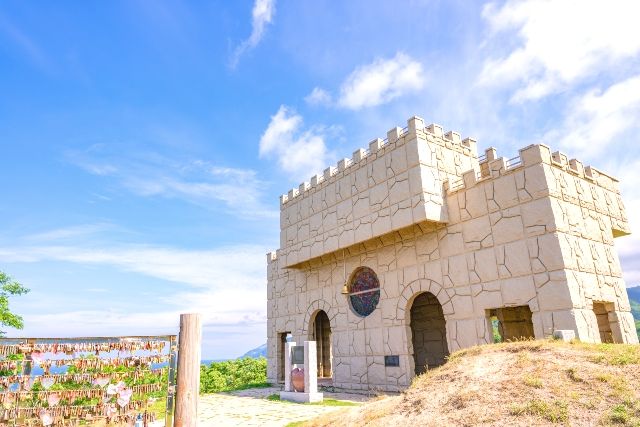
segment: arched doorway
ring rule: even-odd
[[[446,333],[445,320],[441,305],[435,296],[428,292],[419,294],[414,300],[410,312],[410,324],[412,336],[413,354],[415,365],[415,371],[416,375],[423,373],[429,368],[433,368],[444,364],[449,353],[446,337]]]
[[[314,317],[311,330],[313,331],[313,338],[316,342],[317,358],[317,369],[318,377],[325,378],[332,378],[331,349],[331,330],[329,318],[324,310],[320,310]]]

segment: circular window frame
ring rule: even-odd
[[[364,318],[372,314],[377,308],[380,301],[381,289],[380,281],[376,272],[371,267],[361,266],[356,268],[350,276],[348,284],[348,290],[347,297],[349,306],[352,312],[358,316]],[[354,306],[352,298],[363,294],[368,294],[371,293],[375,293],[375,297],[376,299],[372,307],[370,307],[368,312],[364,313],[359,312]],[[366,272],[372,274],[375,280],[377,287],[375,287],[356,292],[352,292],[353,286],[358,277],[362,272]]]

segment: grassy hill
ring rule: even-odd
[[[452,354],[448,363],[416,378],[410,388],[400,396],[383,398],[359,407],[339,411],[308,422],[304,426],[441,426],[445,425],[468,426],[474,425],[509,426],[551,425],[592,426],[599,425],[640,426],[640,345],[566,343],[549,341],[526,341],[473,347]]]

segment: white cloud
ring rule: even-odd
[[[266,295],[262,286],[251,289],[235,289],[231,287],[225,289],[203,290],[196,292],[169,294],[165,299],[167,304],[159,307],[154,311],[101,307],[96,307],[92,304],[87,304],[86,308],[78,310],[63,309],[64,301],[60,308],[50,308],[47,313],[37,312],[25,314],[25,330],[18,333],[28,336],[95,336],[126,335],[132,333],[132,325],[135,325],[135,334],[171,332],[176,328],[180,313],[192,312],[201,313],[204,325],[226,326],[245,325],[264,325],[266,321]],[[47,297],[44,303],[51,306],[51,298]],[[98,296],[106,302],[107,295]],[[90,295],[89,299],[95,299],[97,295]],[[34,300],[37,305],[41,303]]]
[[[61,261],[82,264],[96,264],[113,266],[123,271],[133,272],[156,278],[195,286],[206,287],[220,285],[220,273],[224,271],[225,280],[237,288],[243,288],[255,286],[258,277],[261,284],[264,280],[264,268],[266,248],[258,246],[238,246],[217,248],[212,250],[186,250],[160,246],[127,244],[125,245],[99,245],[95,247],[74,245],[37,245],[0,247],[0,258],[6,263],[31,263],[47,261]]]
[[[525,1],[508,1],[500,6],[493,2],[484,7],[483,16],[488,22],[492,31],[489,46],[497,50],[506,45],[510,47],[505,55],[491,58],[486,61],[479,79],[480,83],[493,86],[516,86],[516,92],[511,99],[516,102],[538,99],[559,91],[586,78],[598,75],[625,60],[636,57],[640,51],[640,27],[637,23],[637,18],[640,14],[640,2],[633,0],[621,0],[613,2],[598,0],[588,0],[577,2],[570,0],[542,1],[529,0]],[[514,47],[511,42],[512,32],[516,32],[518,41]]]
[[[51,70],[51,64],[48,57],[44,53],[40,46],[33,41],[30,37],[1,14],[0,15],[0,34],[4,33],[15,45],[19,47],[28,59],[45,71]]]
[[[272,20],[275,13],[275,0],[255,0],[254,6],[252,12],[252,32],[249,38],[239,45],[234,52],[231,61],[231,67],[235,68],[237,65],[241,56],[248,50],[254,48],[261,41],[267,26]]]
[[[310,105],[317,105],[328,106],[332,104],[332,98],[330,94],[326,91],[318,87],[315,87],[310,94],[305,97],[305,101]]]
[[[569,103],[563,123],[559,129],[548,132],[544,138],[550,145],[554,145],[555,141],[559,141],[562,148],[575,155],[580,155],[588,159],[595,159],[596,155],[601,154],[612,147],[621,148],[628,145],[630,149],[637,142],[622,138],[633,130],[640,130],[640,123],[629,118],[640,116],[640,74],[610,86],[605,91],[597,90],[592,90]]]
[[[273,155],[277,157],[280,167],[294,178],[300,180],[307,179],[314,174],[321,171],[327,163],[327,148],[324,141],[323,129],[317,127],[302,131],[303,120],[301,116],[292,111],[283,104],[271,120],[260,140],[260,156]]]
[[[190,292],[178,291],[174,293],[167,293],[162,302],[156,302],[152,308],[137,306],[135,302],[125,307],[120,303],[116,305],[109,303],[113,290],[98,294],[57,296],[49,294],[33,292],[12,302],[12,307],[22,314],[25,320],[25,329],[20,331],[9,331],[10,336],[100,336],[177,334],[180,313],[201,313],[203,323],[203,357],[208,358],[237,357],[245,351],[266,341],[266,296],[262,281],[257,286],[249,289],[239,289],[230,284],[214,289],[199,289]],[[220,280],[226,280],[225,274],[223,270],[219,274]],[[70,298],[77,307],[70,307]]]
[[[393,99],[423,87],[425,78],[422,64],[413,59],[405,53],[399,52],[395,57],[388,59],[377,59],[372,63],[358,67],[347,77],[341,86],[338,105],[342,107],[355,110],[387,103]]]
[[[120,184],[135,194],[146,197],[162,197],[179,199],[208,208],[217,208],[221,203],[228,211],[246,218],[275,218],[279,213],[266,207],[262,201],[264,185],[253,170],[218,166],[202,160],[184,162],[173,160],[151,153],[136,157],[134,155],[122,157],[118,154],[111,155],[106,145],[101,146],[93,146],[83,152],[67,152],[67,158],[73,163],[88,172],[99,176],[112,177],[118,180]]]
[[[86,239],[101,233],[112,233],[115,231],[122,231],[124,230],[111,223],[105,222],[100,222],[100,223],[76,225],[54,229],[26,236],[21,240],[28,241],[48,242],[51,241],[66,241],[72,239],[82,238]]]
[[[0,258],[4,265],[25,263],[32,264],[34,269],[57,262],[100,267],[134,273],[155,279],[175,282],[175,291],[149,295],[149,302],[135,309],[136,302],[113,304],[121,285],[92,287],[67,295],[50,294],[49,283],[29,283],[32,293],[11,302],[25,319],[25,329],[12,334],[31,336],[80,336],[144,334],[163,334],[175,332],[180,313],[193,312],[202,313],[206,340],[205,351],[217,357],[236,357],[235,352],[243,351],[264,342],[266,318],[266,248],[258,245],[237,245],[205,250],[192,250],[167,246],[129,244],[115,244],[104,239],[111,238],[112,230],[104,227],[101,235],[97,234],[101,224],[76,226],[42,233],[11,241],[30,242],[24,245],[0,241]],[[230,330],[234,331],[234,336],[244,338],[229,348],[229,336],[226,345],[220,334]],[[140,296],[143,289],[131,289],[133,295]],[[153,286],[154,281],[144,280],[145,286]],[[130,282],[138,283],[134,275]]]

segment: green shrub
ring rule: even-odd
[[[245,358],[220,362],[213,362],[209,366],[201,365],[201,393],[209,393],[244,389],[254,387],[267,386],[266,369],[267,363],[265,357],[255,358]]]

